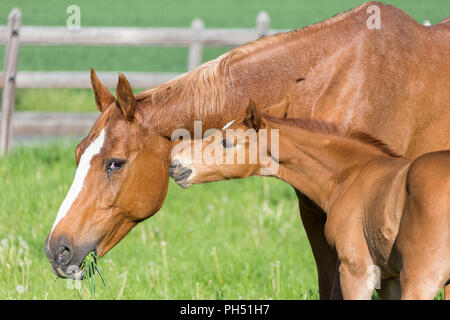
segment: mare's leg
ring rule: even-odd
[[[325,213],[313,202],[307,197],[297,190],[295,191],[299,200],[299,204],[301,219],[310,243],[315,260],[318,272],[318,276],[320,299],[342,299],[342,295],[340,287],[338,270],[339,266],[337,255],[335,250],[329,246],[325,238],[324,232],[326,217]]]
[[[450,300],[450,284],[447,284],[444,288],[444,299],[446,300]]]
[[[401,297],[401,289],[400,282],[398,278],[394,279],[388,280],[381,280],[380,287],[380,289],[377,289],[378,296],[383,300],[399,300]]]

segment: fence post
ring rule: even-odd
[[[269,35],[270,18],[267,12],[263,11],[260,11],[257,16],[256,21],[256,30],[258,38],[260,38]]]
[[[18,8],[14,8],[8,16],[8,36],[5,48],[4,67],[4,82],[1,104],[2,110],[0,132],[0,155],[4,155],[8,153],[11,136],[11,121],[14,110],[15,96],[16,80],[19,46],[19,32],[21,25],[21,12]]]
[[[191,43],[189,48],[188,69],[189,71],[195,68],[201,64],[202,59],[202,55],[203,45],[201,41]],[[192,29],[194,33],[201,32],[204,28],[204,24],[202,20],[197,18],[192,21],[191,25],[191,29]]]

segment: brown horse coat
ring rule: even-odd
[[[415,157],[426,152],[448,148],[450,144],[448,120],[450,116],[450,54],[450,24],[445,22],[429,27],[422,26],[400,9],[380,3],[371,2],[320,23],[299,30],[267,37],[232,50],[224,55],[178,78],[134,96],[127,81],[122,77],[118,84],[117,99],[104,87],[92,72],[92,81],[97,107],[102,113],[90,133],[77,147],[76,156],[78,163],[85,152],[103,133],[101,149],[89,159],[88,172],[80,171],[82,187],[77,185],[78,194],[71,193],[60,212],[46,243],[46,253],[54,269],[60,276],[71,277],[67,271],[68,265],[79,265],[89,251],[95,250],[101,257],[121,240],[137,223],[155,214],[164,203],[168,184],[167,170],[169,166],[172,144],[169,139],[176,128],[185,128],[192,133],[195,120],[202,120],[203,129],[218,128],[244,114],[249,98],[254,99],[262,110],[289,95],[292,103],[287,112],[287,117],[312,117],[352,126],[376,136],[392,146],[395,151],[408,157]],[[329,247],[323,234],[316,232],[323,229],[325,217],[307,197],[298,192],[302,219],[317,263],[321,298],[340,297],[340,292],[336,274],[338,266],[336,252]],[[367,10],[372,4],[380,8],[381,29],[369,29],[366,24],[372,13]]]
[[[378,291],[383,298],[421,299],[433,299],[436,294],[450,279],[450,150],[427,153],[412,161],[397,155],[384,144],[368,135],[357,131],[347,131],[327,123],[305,119],[280,119],[269,116],[261,119],[256,107],[251,104],[245,120],[234,122],[228,130],[268,129],[279,129],[279,154],[273,155],[273,139],[267,152],[280,166],[273,175],[287,182],[313,200],[327,215],[324,232],[329,247],[336,249],[340,261],[339,272],[343,296],[347,299],[370,299],[375,285],[372,281],[377,275],[381,285]],[[222,145],[210,137],[200,142],[193,140],[183,140],[177,147],[169,173],[182,186],[258,174],[262,168],[270,166],[259,161],[250,164],[249,156],[254,150],[263,148],[260,135],[257,146],[251,143],[250,135],[231,141],[227,135]],[[239,151],[246,155],[246,163],[223,163],[224,156],[234,155],[229,159],[236,159]],[[193,157],[181,150],[194,150],[195,143],[199,144],[204,156]],[[204,153],[217,143],[210,160]]]

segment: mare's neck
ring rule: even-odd
[[[250,98],[255,101],[259,109],[263,110],[275,104],[288,95],[292,98],[290,116],[301,117],[311,115],[314,105],[304,97],[317,97],[317,91],[321,92],[328,82],[328,78],[333,76],[334,72],[321,72],[322,69],[329,70],[336,64],[335,59],[340,53],[336,51],[336,46],[347,46],[346,39],[351,32],[350,28],[352,19],[344,19],[329,26],[325,25],[314,30],[300,30],[266,37],[230,51],[226,54],[195,69],[176,79],[152,89],[148,93],[157,98],[150,98],[151,107],[149,112],[153,113],[152,122],[157,122],[161,135],[169,136],[176,128],[184,128],[193,133],[194,129],[194,121],[202,121],[202,131],[212,128],[220,128],[230,121],[238,119],[244,115]],[[346,34],[347,37],[336,37],[336,33]],[[172,95],[178,99],[164,99]],[[320,72],[320,77],[312,76]]]

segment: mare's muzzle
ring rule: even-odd
[[[75,247],[63,236],[56,237],[52,237],[50,241],[48,237],[45,244],[45,252],[55,274],[62,278],[81,279],[85,271],[80,269],[82,262],[89,252],[95,250],[95,246],[90,246],[79,248]]]

